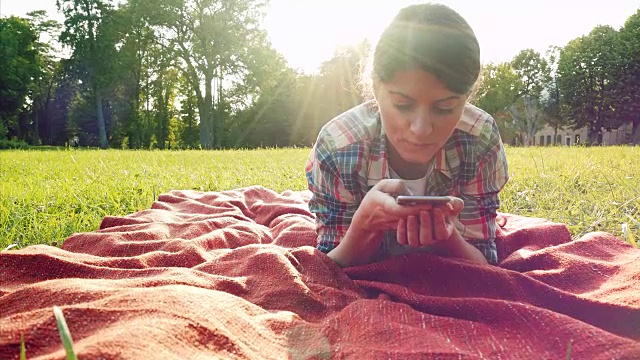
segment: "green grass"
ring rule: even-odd
[[[96,230],[105,215],[122,215],[149,208],[158,195],[172,189],[191,189],[207,191],[217,191],[259,184],[281,191],[288,189],[302,189],[306,186],[303,169],[308,150],[285,149],[279,150],[245,151],[122,151],[115,150],[13,151],[0,151],[0,243],[0,250],[13,243],[21,247],[32,244],[59,244],[72,233]]]
[[[56,322],[62,343],[65,350],[66,356],[66,360],[78,360],[75,352],[72,338],[70,333],[62,310],[57,306],[53,306],[53,311]],[[27,360],[26,353],[26,345],[24,335],[21,335],[20,360]]]
[[[62,311],[59,307],[55,306],[53,308],[54,315],[61,339],[62,343],[66,353],[66,360],[78,360],[73,346],[73,341],[70,333],[65,319]]]
[[[0,251],[14,243],[19,248],[33,244],[59,244],[72,233],[96,230],[105,215],[123,215],[149,208],[158,195],[173,189],[192,189],[206,191],[218,191],[253,185],[261,185],[278,191],[307,189],[303,169],[309,149],[273,149],[242,151],[167,151],[81,150],[10,150],[0,151]],[[571,148],[507,148],[511,178],[501,197],[503,206],[501,211],[544,218],[565,223],[575,237],[594,230],[608,231],[622,237],[622,224],[626,222],[630,234],[638,239],[640,212],[638,208],[640,192],[640,148],[620,147]]]
[[[507,148],[511,179],[501,195],[503,211],[528,216],[541,217],[566,224],[575,238],[592,231],[606,231],[623,238],[622,224],[627,224],[630,234],[638,234],[640,215],[640,147],[586,147],[566,148]]]

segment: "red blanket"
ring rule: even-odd
[[[569,351],[575,359],[640,359],[640,251],[607,233],[591,233],[573,242],[565,226],[543,220],[508,215],[504,235],[498,240],[500,263],[498,267],[482,267],[421,252],[380,263],[342,270],[314,247],[313,217],[307,208],[308,192],[279,194],[259,186],[220,193],[175,191],[160,196],[150,209],[127,216],[104,218],[99,231],[72,235],[60,249],[41,245],[0,253],[0,359],[17,359],[20,352],[20,334],[24,334],[28,359],[62,359],[64,354],[52,310],[54,304],[62,308],[80,359],[172,359],[239,358],[262,359],[302,358],[401,359],[563,359]]]

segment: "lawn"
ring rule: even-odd
[[[73,150],[52,150],[0,151],[0,250],[12,244],[22,247],[33,244],[60,244],[72,233],[96,230],[105,215],[122,215],[149,208],[157,195],[172,189],[193,189],[203,191],[218,191],[253,185],[261,185],[278,191],[307,189],[303,169],[309,149],[289,149],[206,151],[169,151]],[[501,195],[503,212],[545,218],[566,224],[575,237],[590,231],[601,230],[623,237],[622,224],[627,223],[634,238],[640,237],[640,211],[638,207],[640,195],[640,147],[584,147],[562,148],[549,147],[545,148],[507,148],[511,179]]]

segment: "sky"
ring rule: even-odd
[[[640,7],[640,0],[610,0],[587,3],[583,0],[439,0],[461,14],[473,28],[480,43],[482,63],[508,61],[522,49],[531,48],[542,53],[551,45],[564,46],[568,41],[588,33],[597,25],[609,25],[618,30]],[[285,56],[290,66],[310,73],[316,71],[322,62],[330,59],[337,47],[358,43],[366,38],[373,44],[386,25],[403,6],[425,1],[413,0],[272,0],[264,25],[274,47]],[[56,20],[63,21],[62,17],[55,8],[55,0],[0,0],[1,16],[12,15],[24,16],[29,11],[44,9]]]

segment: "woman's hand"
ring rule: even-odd
[[[383,180],[371,189],[364,198],[354,216],[351,227],[361,228],[373,231],[381,231],[385,230],[396,229],[398,223],[409,216],[417,216],[422,211],[426,211],[431,210],[432,206],[428,204],[404,205],[397,204],[396,200],[396,196],[403,195],[412,195],[402,180]]]
[[[421,211],[416,215],[410,215],[406,218],[400,219],[397,224],[397,240],[400,245],[409,245],[414,247],[431,246],[438,244],[440,242],[450,240],[456,231],[455,222],[458,216],[464,207],[464,201],[458,198],[452,197],[450,202],[441,207],[435,207],[429,211]]]
[[[329,257],[344,267],[367,263],[373,260],[378,253],[383,238],[381,233],[385,230],[396,229],[400,221],[410,216],[416,216],[422,211],[427,211],[431,209],[431,205],[400,205],[396,203],[395,197],[399,195],[412,195],[402,180],[387,179],[381,181],[366,194],[354,215],[348,230],[338,246],[328,253]]]
[[[452,201],[441,207],[434,208],[430,211],[421,211],[418,216],[408,216],[407,219],[402,219],[398,222],[397,229],[397,243],[410,245],[414,247],[429,246],[443,250],[449,256],[462,259],[481,264],[486,264],[488,263],[484,255],[475,247],[467,242],[455,227],[455,221],[462,210],[464,206],[464,202],[458,198],[452,198]]]

